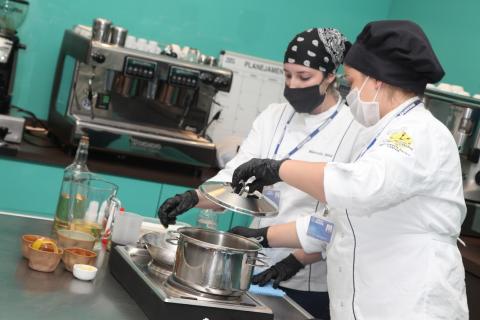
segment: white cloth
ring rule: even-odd
[[[325,170],[324,183],[327,204],[340,210],[333,210],[331,218],[335,222],[336,234],[327,251],[328,273],[328,284],[332,319],[343,320],[447,319],[468,320],[463,264],[456,242],[466,211],[464,199],[459,155],[453,138],[449,131],[421,104],[403,116],[395,117],[411,100],[401,105],[386,116],[374,127],[378,130],[385,127],[374,145],[359,159],[352,163],[328,163]],[[312,250],[312,241],[308,235],[298,234],[305,249]],[[296,230],[306,229],[307,219],[302,219],[296,223],[304,225]]]
[[[363,127],[354,121],[348,107],[344,107],[340,100],[337,105],[318,115],[302,114],[295,114],[287,128],[283,141],[280,146],[277,159],[281,158],[295,147],[308,135],[317,128],[338,108],[339,112],[333,120],[309,142],[293,155],[292,159],[308,161],[332,161],[334,156],[336,161],[344,162],[352,160],[352,151],[358,149],[364,142],[357,142]],[[238,154],[214,177],[209,181],[230,181],[234,170],[241,164],[253,158],[272,158],[276,147],[282,135],[287,122],[295,110],[287,103],[271,104],[257,117],[248,136],[241,146]],[[278,216],[270,218],[255,219],[251,225],[255,228],[293,221],[300,217],[323,212],[323,205],[313,198],[297,189],[282,183],[278,183],[273,187],[281,192],[281,196]],[[282,286],[294,289],[308,291],[326,291],[326,263],[322,261],[306,267],[289,280],[281,283]],[[268,260],[272,265],[288,256],[294,250],[288,249],[265,249],[265,253],[272,259]]]

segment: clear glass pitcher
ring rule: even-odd
[[[66,183],[64,181],[60,194],[54,221],[54,233],[59,229],[66,229],[75,230],[91,234],[99,241],[110,228],[115,214],[120,208],[121,204],[117,197],[118,187],[114,184],[101,179],[90,173],[83,173]]]
[[[210,209],[205,209],[201,211],[200,210],[199,216],[198,214],[196,226],[202,228],[217,230],[218,226],[218,212],[216,212]]]

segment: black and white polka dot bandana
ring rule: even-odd
[[[351,45],[347,40],[344,35],[337,30],[332,28],[311,28],[295,36],[288,45],[284,58],[284,63],[294,63],[324,72],[330,73],[337,69],[343,60],[347,52]]]

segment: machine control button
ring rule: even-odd
[[[206,83],[212,83],[214,80],[214,78],[212,74],[207,73],[203,73],[199,75],[200,80],[201,80]]]
[[[230,81],[226,78],[222,76],[217,76],[214,81],[215,86],[224,87],[228,86],[229,82]]]
[[[98,63],[100,63],[100,64],[105,62],[106,58],[104,55],[98,52],[92,52],[91,55],[92,60],[93,60]]]

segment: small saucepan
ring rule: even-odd
[[[145,234],[140,238],[139,242],[141,246],[145,247],[154,261],[158,264],[164,266],[170,270],[172,270],[175,263],[175,257],[177,249],[177,245],[166,241],[167,237],[167,230],[159,232],[150,232]]]

